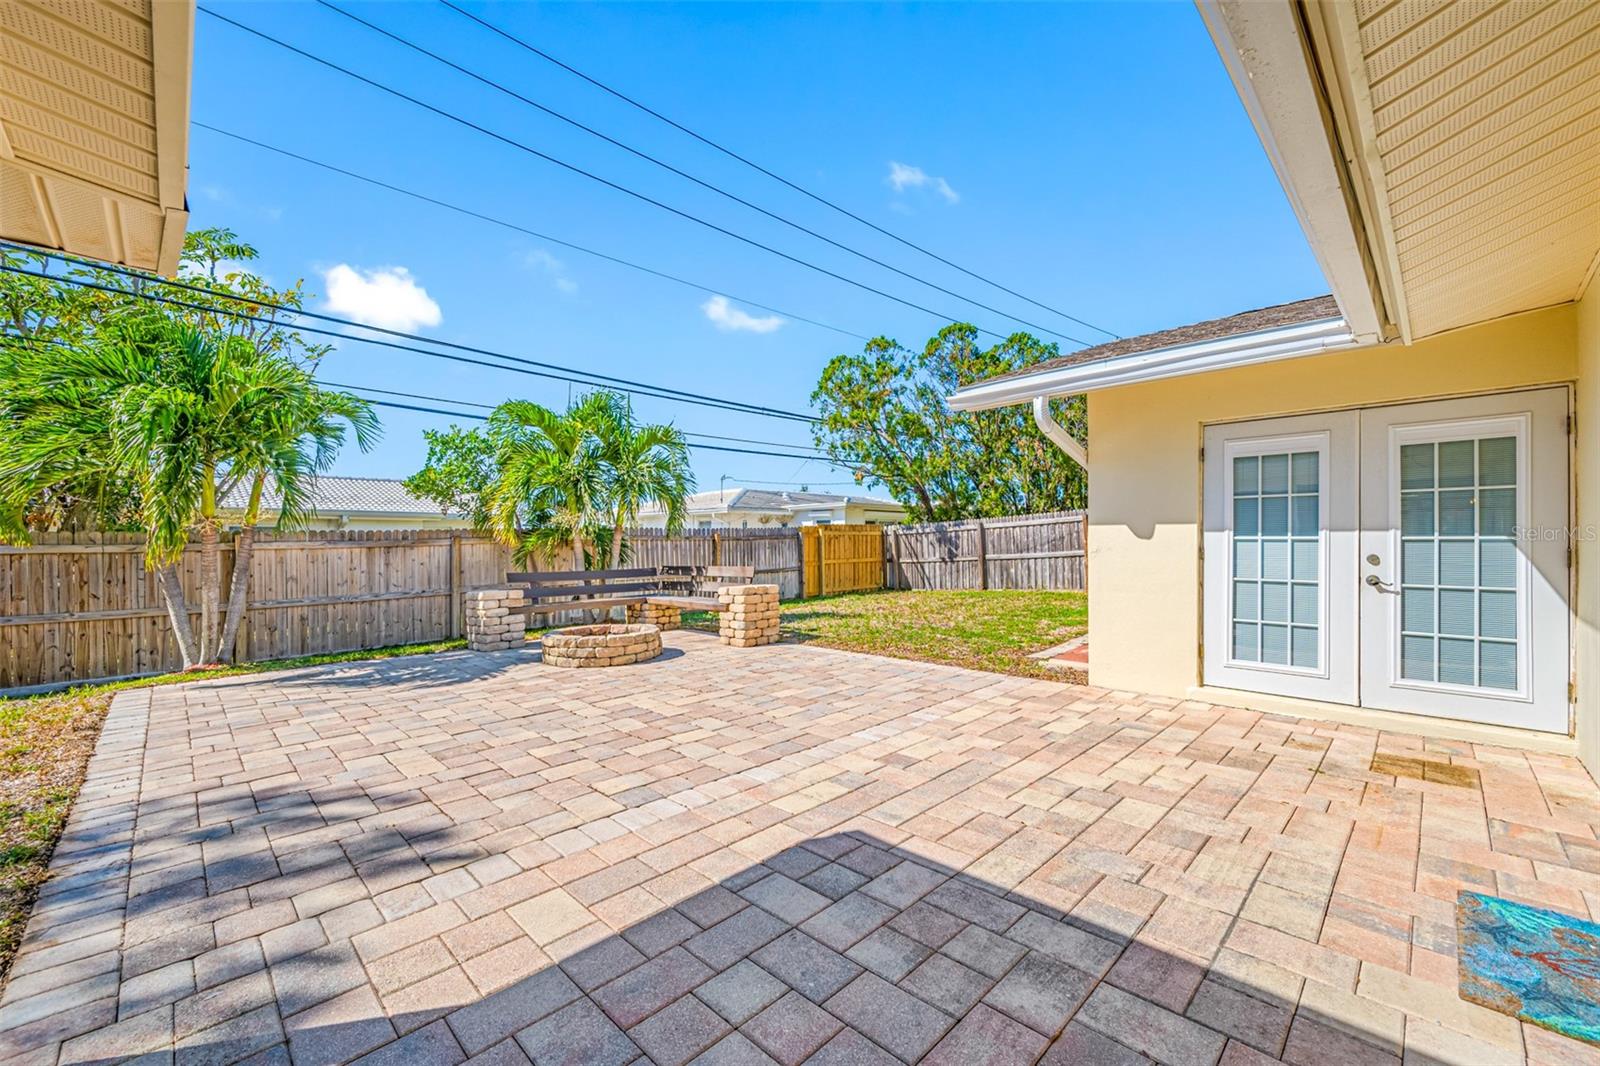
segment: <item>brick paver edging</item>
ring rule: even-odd
[[[23,1049],[37,1049],[113,1023],[117,1019],[122,947],[151,699],[149,688],[116,693],[48,872],[0,1000],[0,1059]],[[70,984],[41,978],[64,968],[72,969]]]

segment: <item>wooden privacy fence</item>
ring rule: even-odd
[[[670,565],[754,566],[756,583],[778,584],[782,600],[796,598],[802,594],[800,534],[794,528],[755,529],[687,530],[670,538],[662,530],[636,529],[628,534],[632,552],[628,565],[643,567]]]
[[[283,658],[442,639],[460,634],[461,602],[464,592],[501,583],[510,564],[510,551],[488,539],[465,531],[332,531],[281,533],[258,531],[250,581],[249,606],[240,628],[234,656],[241,661]],[[135,534],[40,533],[29,547],[0,547],[0,688],[158,673],[179,668],[181,661],[155,574],[145,563],[143,537]],[[200,550],[191,546],[178,566],[192,620],[198,624]],[[221,554],[224,598],[232,576],[232,537],[225,534]]]
[[[818,525],[800,527],[804,548],[805,596],[811,596],[884,588],[884,527],[880,525]]]
[[[251,661],[376,648],[460,636],[464,593],[501,584],[512,565],[510,550],[470,530],[279,532],[258,532],[247,609],[235,650],[237,660]],[[914,526],[834,525],[779,529],[694,530],[670,537],[660,530],[636,529],[629,534],[635,565],[753,565],[757,582],[778,584],[782,598],[885,588],[1084,588],[1084,522],[1081,512]],[[145,564],[142,535],[39,533],[30,547],[0,547],[0,689],[161,673],[181,666],[155,575]],[[199,550],[191,546],[178,567],[186,596],[198,623]],[[224,596],[232,575],[231,536],[222,545]],[[571,560],[559,560],[548,568],[569,569]]]
[[[1084,512],[1076,511],[888,527],[885,543],[888,587],[903,589],[1013,589],[1082,590],[1086,589],[1086,525]]]
[[[367,649],[460,636],[464,592],[500,585],[513,567],[510,550],[473,531],[320,531],[286,534],[258,531],[247,608],[235,649],[236,660],[252,661]],[[143,536],[135,534],[38,534],[28,547],[0,547],[0,689],[153,674],[178,669],[182,664],[154,573],[145,565]],[[760,582],[779,584],[782,596],[793,598],[801,592],[801,554],[798,530],[699,530],[668,538],[659,530],[636,530],[629,534],[638,565],[751,565]],[[191,546],[178,567],[193,621],[198,625],[199,549]],[[221,545],[224,598],[233,572],[231,534]],[[570,569],[570,560],[556,560],[547,569]]]

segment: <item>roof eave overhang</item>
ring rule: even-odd
[[[1390,310],[1399,299],[1383,269],[1388,263],[1374,259],[1347,161],[1340,150],[1333,115],[1305,27],[1301,5],[1294,0],[1194,0],[1338,304],[1353,337],[1363,345],[1399,336],[1398,317]]]
[[[980,383],[960,390],[947,399],[952,410],[983,410],[1030,402],[1036,397],[1080,394],[1122,386],[1314,355],[1363,345],[1343,318],[1331,318],[1296,325],[1093,361]]]

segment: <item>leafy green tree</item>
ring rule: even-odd
[[[423,469],[404,480],[404,485],[411,495],[437,503],[442,512],[465,515],[476,529],[488,529],[487,491],[496,478],[496,441],[487,428],[464,429],[453,425],[447,430],[423,430],[428,450]]]
[[[952,412],[944,399],[959,387],[1056,357],[1059,349],[1020,332],[984,349],[973,325],[952,324],[941,331],[916,353],[882,336],[869,342],[861,353],[838,355],[826,365],[812,397],[821,414],[813,435],[820,449],[858,469],[858,478],[879,480],[916,520],[933,521],[1079,508],[1086,504],[1086,474],[1038,431],[1026,406],[979,412]],[[1054,415],[1077,439],[1086,440],[1087,420],[1083,397],[1051,401]]]

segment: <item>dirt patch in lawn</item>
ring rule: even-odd
[[[1079,592],[986,590],[982,591],[937,590],[872,592],[785,602],[781,607],[780,630],[782,638],[843,649],[1029,677],[1067,680],[1061,673],[1029,658],[1030,654],[1074,638],[1088,631],[1086,594]],[[684,615],[686,624],[714,630],[717,624],[713,614]]]

